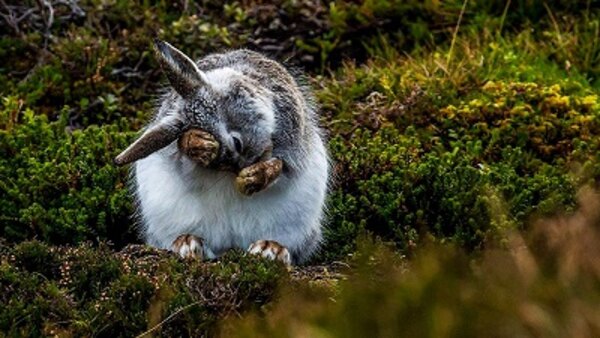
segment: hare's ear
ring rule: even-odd
[[[184,123],[177,119],[173,118],[167,118],[146,130],[138,139],[114,159],[114,163],[119,166],[121,166],[138,160],[144,158],[168,145],[175,140],[182,134],[184,127]]]
[[[207,85],[206,77],[204,73],[200,71],[193,60],[192,60],[182,52],[166,42],[156,39],[154,41],[154,47],[156,54],[158,60],[171,85],[182,97],[187,98],[191,96],[199,87]]]

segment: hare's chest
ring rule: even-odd
[[[234,247],[243,247],[257,238],[272,232],[274,219],[272,207],[277,199],[274,195],[275,191],[258,196],[249,197],[241,195],[234,187],[234,176],[227,173],[218,173],[210,171],[186,171],[184,166],[174,167],[171,161],[166,161],[159,156],[151,156],[137,163],[135,173],[136,187],[140,213],[149,243],[167,249],[175,238],[182,234],[192,234],[204,238],[215,252]]]
[[[214,189],[210,191],[196,191],[197,198],[194,203],[186,206],[187,210],[194,210],[195,218],[187,228],[189,232],[205,239],[208,246],[217,254],[231,248],[240,248],[244,249],[251,243],[259,239],[271,237],[277,225],[278,220],[277,213],[274,209],[279,207],[276,201],[276,191],[266,191],[259,195],[250,197],[241,195],[234,187],[233,179],[227,178],[216,184]]]

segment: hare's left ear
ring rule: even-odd
[[[119,166],[134,162],[147,156],[165,147],[180,137],[186,127],[185,123],[178,119],[172,117],[168,117],[149,128],[132,144],[114,159],[114,163]]]
[[[194,94],[199,87],[207,85],[206,75],[196,66],[195,62],[178,49],[166,42],[157,39],[153,42],[157,58],[172,87],[184,98],[188,98]]]

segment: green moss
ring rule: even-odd
[[[473,99],[457,101],[457,105],[438,106],[425,97],[412,108],[394,108],[395,101],[390,102],[383,96],[366,105],[359,105],[353,113],[360,118],[375,111],[378,122],[370,127],[374,132],[358,127],[347,137],[335,137],[330,144],[338,175],[335,190],[329,202],[330,223],[326,232],[328,247],[323,255],[349,253],[355,247],[351,244],[360,232],[367,231],[397,243],[403,250],[408,250],[430,234],[442,241],[450,240],[469,248],[477,248],[494,236],[496,215],[490,213],[495,200],[505,204],[503,217],[515,227],[522,228],[529,217],[572,209],[579,178],[570,175],[572,165],[581,164],[595,166],[598,146],[597,136],[599,129],[595,116],[599,113],[595,95],[589,95],[590,90],[581,88],[563,89],[558,85],[548,86],[517,82],[488,82],[479,89],[471,92]]]
[[[6,127],[0,131],[0,209],[2,216],[0,220],[0,236],[12,241],[35,237],[54,243],[74,243],[86,240],[109,239],[118,244],[128,242],[135,238],[130,227],[131,201],[125,186],[127,174],[125,170],[117,168],[111,163],[114,156],[128,144],[132,134],[120,133],[118,125],[88,128],[84,130],[70,130],[64,113],[58,121],[49,122],[44,115],[36,115],[30,110],[22,110],[19,102],[12,98],[6,98],[0,114],[0,120]]]
[[[217,320],[244,310],[255,309],[268,302],[274,297],[279,284],[286,280],[287,272],[283,265],[239,252],[225,255],[220,262],[203,263],[196,261],[184,261],[168,253],[142,246],[130,246],[116,253],[105,245],[94,247],[87,245],[72,247],[53,247],[34,241],[6,247],[0,259],[0,301],[4,306],[0,308],[0,330],[10,335],[42,335],[63,334],[88,336],[93,335],[117,337],[136,335],[154,327],[154,333],[169,336],[186,334],[203,335],[215,331]]]
[[[574,216],[540,222],[526,236],[514,235],[507,242],[508,249],[487,249],[475,258],[454,246],[444,245],[433,245],[417,251],[411,260],[399,259],[395,252],[381,245],[362,245],[351,261],[352,268],[345,280],[341,282],[334,296],[324,296],[320,291],[309,288],[292,288],[265,313],[250,313],[241,318],[230,318],[221,331],[221,337],[287,337],[292,332],[309,336],[350,337],[376,336],[381,337],[476,337],[492,335],[500,337],[525,336],[560,336],[597,335],[600,331],[595,315],[600,294],[596,270],[599,266],[600,251],[595,244],[598,239],[598,194],[587,192],[580,195],[581,208]]]
[[[573,205],[573,182],[565,172],[548,165],[542,165],[539,172],[526,174],[518,172],[526,165],[526,157],[518,157],[519,161],[483,164],[470,149],[473,145],[456,143],[452,152],[441,148],[419,155],[416,148],[406,148],[399,150],[374,146],[369,148],[343,148],[339,150],[353,162],[338,162],[340,172],[344,172],[347,181],[340,181],[341,186],[330,199],[331,222],[328,229],[329,242],[351,243],[361,229],[366,229],[386,238],[392,239],[405,248],[417,244],[418,237],[430,232],[440,239],[449,238],[468,247],[476,247],[485,241],[485,236],[492,230],[488,199],[498,193],[508,204],[510,218],[521,222],[533,213],[551,212],[562,206]],[[351,147],[356,143],[375,141],[383,143],[401,144],[402,138],[398,134],[381,139],[390,130],[382,130],[374,138],[368,133],[362,137],[355,134],[349,141]],[[382,159],[394,156],[405,159],[392,164]],[[372,168],[371,172],[354,172],[352,168]],[[513,153],[507,147],[505,156],[518,156],[519,152]],[[362,160],[369,155],[377,157],[368,159]],[[348,234],[348,228],[355,230]]]

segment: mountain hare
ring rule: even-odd
[[[156,247],[173,250],[183,256],[215,258],[231,248],[243,248],[267,258],[280,260],[287,264],[303,262],[317,249],[322,238],[321,225],[329,171],[328,156],[317,121],[317,112],[311,96],[305,87],[301,86],[282,65],[256,52],[241,50],[209,55],[195,62],[165,41],[155,41],[155,52],[172,88],[162,99],[155,118],[145,129],[141,136],[115,159],[115,164],[122,165],[136,161],[133,172],[139,215],[146,242]]]

